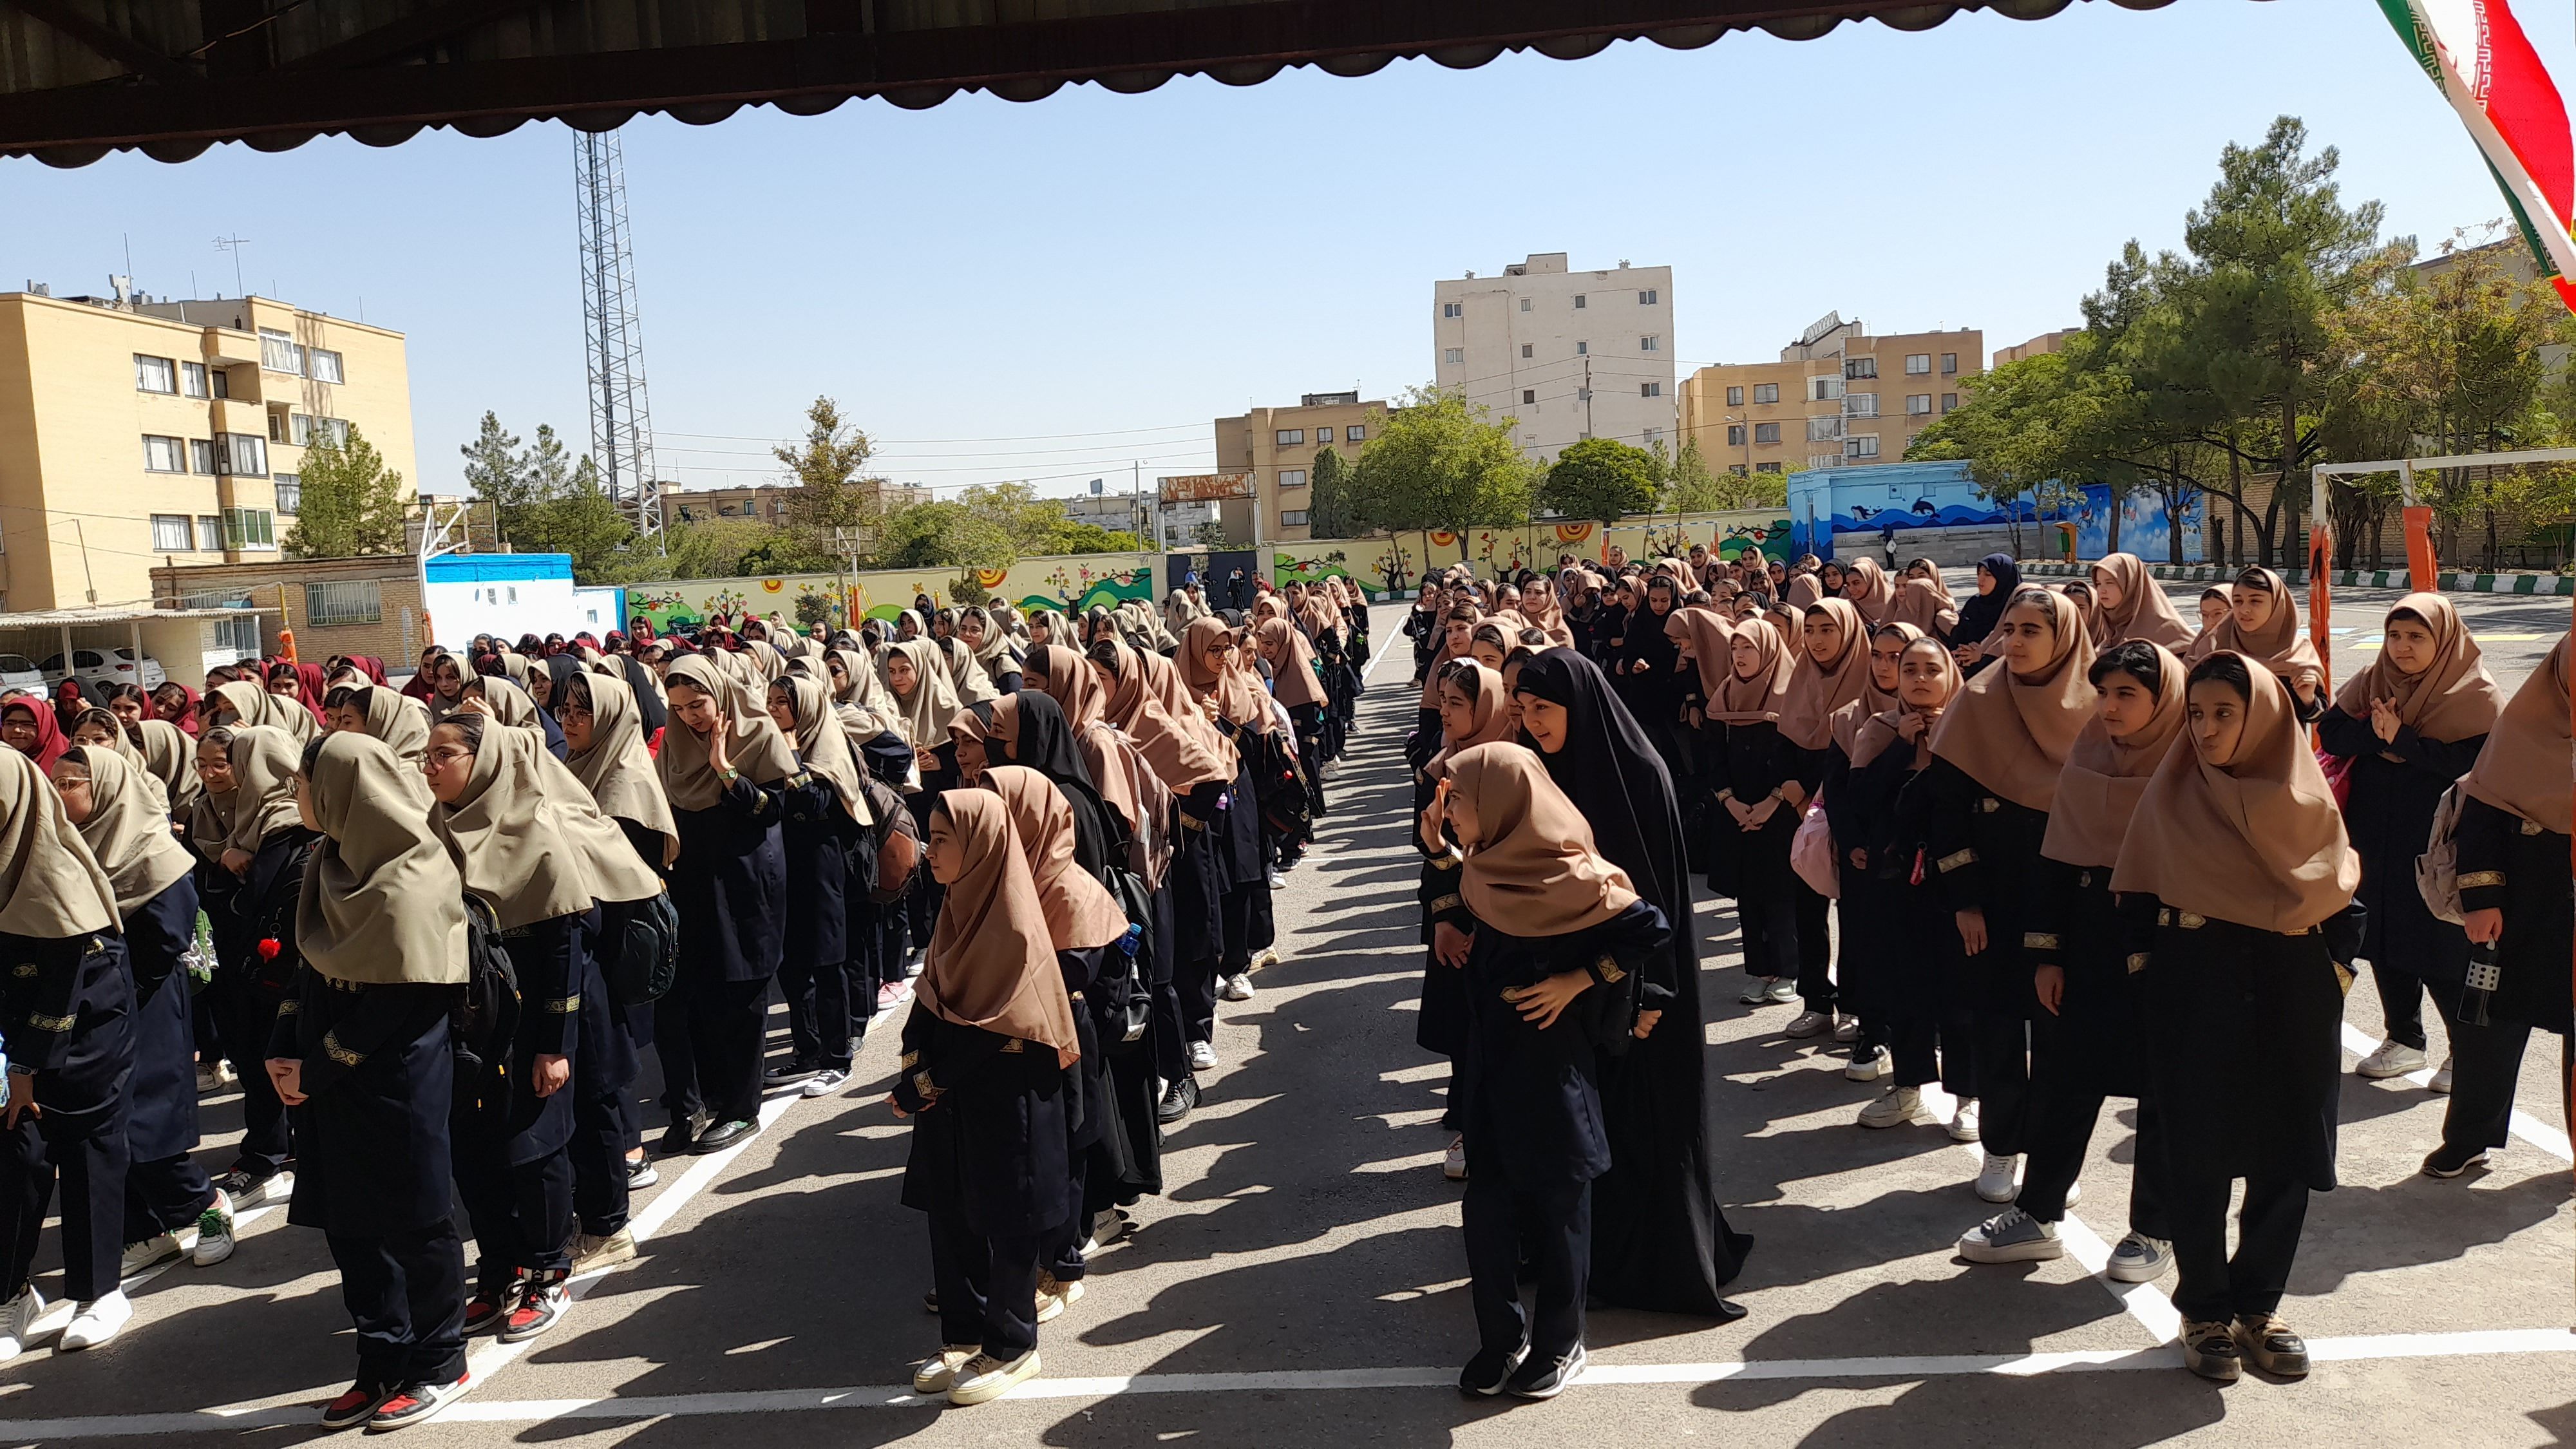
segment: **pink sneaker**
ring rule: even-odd
[[[881,1013],[891,1010],[902,1003],[910,994],[909,982],[890,982],[881,985],[876,997],[876,1012]]]

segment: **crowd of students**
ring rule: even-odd
[[[572,1276],[634,1257],[629,1194],[656,1181],[655,1156],[722,1152],[758,1132],[764,1092],[841,1090],[869,1024],[907,999],[899,1080],[885,1105],[915,1125],[902,1200],[925,1213],[941,1342],[914,1385],[962,1405],[997,1397],[1039,1370],[1035,1326],[1081,1298],[1086,1250],[1127,1230],[1127,1207],[1162,1190],[1161,1131],[1197,1106],[1219,999],[1249,1000],[1253,970],[1276,959],[1271,895],[1308,845],[1351,721],[1368,642],[1365,606],[1338,581],[1263,593],[1250,615],[1210,612],[1196,592],[1084,613],[921,607],[818,638],[754,619],[678,641],[651,632],[428,649],[400,689],[371,657],[218,669],[206,687],[0,700],[0,1030],[11,1076],[0,1124],[0,1357],[107,1342],[133,1315],[119,1282],[183,1257],[205,1266],[231,1256],[242,1209],[284,1201],[290,1222],[324,1231],[356,1335],[357,1371],[321,1421],[386,1431],[426,1420],[465,1391],[468,1338],[530,1339],[561,1321]],[[220,1175],[196,1162],[198,1095],[238,1080],[246,1131]],[[49,1304],[32,1284],[41,1223],[60,1186],[65,1298]],[[647,1052],[658,1061],[666,1126],[650,1152],[634,1090]],[[772,998],[787,1006],[790,1055],[764,1062]]]
[[[1461,1390],[1547,1397],[1580,1367],[1584,1299],[1714,1316],[1744,1250],[1706,1192],[1690,874],[1735,907],[1750,1006],[1797,1005],[1782,1034],[1837,1044],[1847,1078],[1879,1088],[1854,1119],[1871,1130],[1934,1121],[1929,1083],[1955,1100],[1946,1131],[1984,1153],[1973,1191],[2001,1208],[1958,1240],[1976,1264],[2051,1259],[2105,1099],[2136,1100],[2139,1141],[2127,1226],[2107,1272],[2124,1283],[2175,1275],[2185,1365],[2209,1379],[2306,1373],[2305,1342],[2278,1314],[2311,1193],[2333,1188],[2342,997],[2367,959],[2386,1013],[2386,1039],[2357,1069],[2366,1078],[2426,1070],[2423,999],[2444,1014],[2450,1052],[2429,1082],[2451,1099],[2426,1175],[2456,1178],[2502,1148],[2529,1033],[2568,1035],[2571,1027],[2567,640],[2507,699],[2445,597],[2410,593],[2390,609],[2374,661],[2332,691],[2282,578],[2259,567],[2202,596],[2195,630],[2133,555],[2114,554],[2063,585],[2026,584],[2006,554],[1981,561],[1972,597],[1955,598],[1933,562],[1722,560],[1697,547],[1687,557],[1427,582],[1406,621],[1423,698],[1413,744],[1426,947],[1420,1044],[1454,1061],[1446,1175],[1467,1180],[1466,1237],[1482,1342]],[[2231,1253],[2226,1212],[2237,1179],[2247,1184]],[[1515,1276],[1536,1272],[1535,1315],[1523,1315]]]

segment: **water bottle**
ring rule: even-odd
[[[1131,960],[1140,952],[1144,929],[1141,924],[1131,923],[1117,943],[1118,948]]]

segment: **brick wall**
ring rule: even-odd
[[[155,601],[171,605],[190,595],[248,591],[253,604],[280,608],[282,622],[294,632],[299,659],[316,663],[334,654],[371,655],[382,659],[390,671],[405,672],[415,666],[417,650],[430,642],[420,587],[413,564],[407,559],[364,559],[295,561],[261,565],[166,566],[152,570]],[[355,595],[371,584],[376,592],[377,619],[367,623],[314,624],[307,584],[344,585]],[[263,647],[274,650],[275,635],[264,630]]]

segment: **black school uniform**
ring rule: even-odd
[[[1072,1214],[1064,1090],[1066,1076],[1052,1047],[947,1021],[916,1005],[907,1017],[894,1097],[915,1118],[902,1193],[904,1205],[927,1213],[943,1343],[980,1343],[983,1352],[1007,1363],[1036,1346],[1035,1295],[1043,1237]]]
[[[191,1225],[212,1200],[213,1184],[191,1154],[199,1141],[191,985],[180,958],[193,949],[198,900],[193,880],[184,876],[137,908],[123,923],[134,1002],[134,1066],[128,1089],[127,1139],[129,1156],[124,1232],[128,1243]],[[265,1078],[264,1064],[255,1061],[250,1067]]]
[[[2164,1241],[2173,1236],[2160,1187],[2165,1151],[2159,1099],[2148,1088],[2138,978],[2128,969],[2134,941],[2110,891],[2111,867],[2079,867],[2043,856],[2031,900],[2026,949],[2033,966],[2056,965],[2064,972],[2063,998],[2055,1015],[2042,1008],[2034,1035],[2027,1144],[2028,1158],[2016,1205],[2038,1222],[2061,1221],[2105,1098],[2124,1095],[2138,1100],[2137,1143],[2128,1218],[2131,1230]]]
[[[517,979],[521,1008],[507,1060],[456,1080],[455,1176],[478,1246],[479,1295],[499,1299],[519,1274],[560,1278],[568,1274],[574,1213],[572,1143],[580,1094],[570,1078],[562,1089],[541,1098],[532,1086],[537,1057],[563,1056],[578,1079],[579,1022],[586,1000],[607,995],[592,953],[600,918],[597,909],[542,920],[501,934]]]
[[[1101,1035],[1085,994],[1099,978],[1108,952],[1119,949],[1115,945],[1056,952],[1057,961],[1072,1007],[1080,1059],[1064,1071],[1063,1098],[1070,1186],[1067,1201],[1078,1206],[1091,1200],[1086,1180],[1114,1116]],[[1059,1282],[1083,1278],[1087,1269],[1081,1247],[1089,1222],[1089,1212],[1068,1211],[1062,1221],[1044,1235],[1041,1259]]]
[[[1812,888],[1793,867],[1787,875],[1791,907],[1797,922],[1797,981],[1804,1010],[1830,1015],[1842,1009],[1834,968],[1833,902]],[[1813,802],[1833,769],[1840,751],[1830,738],[1822,749],[1795,749],[1793,778],[1799,782],[1802,801]],[[1780,812],[1793,817],[1792,834],[1805,813],[1803,804],[1794,807],[1784,802]]]
[[[1735,899],[1741,931],[1745,968],[1752,977],[1796,977],[1799,972],[1799,929],[1791,887],[1795,879],[1788,855],[1801,812],[1782,801],[1759,830],[1745,832],[1724,804],[1730,798],[1754,807],[1796,774],[1800,752],[1782,736],[1775,722],[1755,721],[1722,725],[1722,753],[1713,774],[1717,806],[1707,812],[1711,868],[1708,879],[1712,891]]]
[[[2467,967],[2468,941],[2459,926],[2436,919],[2423,903],[2415,878],[2415,859],[2424,852],[2435,810],[2443,793],[2473,765],[2487,737],[2484,733],[2455,742],[2434,741],[2402,725],[2392,741],[2379,741],[2366,714],[2358,718],[2328,706],[2317,724],[2324,751],[2349,760],[2345,824],[2363,871],[2355,897],[2368,911],[2361,955],[2368,960],[2381,1003],[2386,1037],[2421,1051],[2427,1043],[2421,1005],[2428,985],[2439,1002],[2455,998]]]
[[[664,1106],[675,1124],[704,1109],[711,1124],[756,1119],[760,1097],[766,996],[781,959],[787,869],[780,829],[784,783],[764,786],[738,775],[713,807],[673,812],[681,850],[670,877],[679,926],[678,984],[656,1004],[655,1031],[665,1077]]]
[[[2463,1152],[2505,1145],[2522,1058],[2532,1029],[2552,1032],[2560,1037],[2562,1096],[2566,1091],[2571,1059],[2567,1049],[2576,1002],[2571,1000],[2570,961],[2576,954],[2576,923],[2571,923],[2570,837],[2465,794],[2455,834],[2455,863],[2464,910],[2497,909],[2503,912],[2503,934],[2496,943],[2497,983],[2486,1000],[2486,1024],[2451,1022],[2454,1081],[2443,1128],[2445,1146]]]
[[[1924,796],[1928,874],[1951,913],[1978,908],[1985,917],[1988,941],[1984,951],[1967,958],[1968,993],[1964,1005],[1973,1016],[1976,1087],[1985,1152],[1996,1157],[2022,1153],[2029,1083],[2028,1042],[2031,1020],[2038,1010],[2024,937],[2028,929],[2028,899],[2038,877],[2048,815],[1993,794],[1947,759],[1936,758],[1908,791]],[[1948,923],[1951,940],[1958,940],[1954,921]]]
[[[307,967],[278,1016],[270,1056],[300,1060],[305,1103],[295,1108],[299,1178],[288,1221],[325,1231],[356,1331],[359,1385],[373,1387],[455,1382],[464,1372],[462,1247],[453,1219],[451,1166],[454,1066],[448,1023],[458,988],[419,984],[367,986],[335,982]]]
[[[1890,743],[1870,762],[1849,771],[1825,802],[1843,859],[1844,918],[1857,933],[1844,943],[1844,970],[1870,1011],[1884,1017],[1883,1040],[1890,1050],[1896,1086],[1918,1088],[1936,1079],[1957,1098],[1977,1096],[1971,961],[1964,953],[1951,909],[1937,882],[1929,792],[1912,788],[1930,771],[1915,768],[1915,746],[1901,739]],[[1849,850],[1866,850],[1866,867],[1850,866]]]
[[[1238,770],[1221,817],[1224,826],[1216,844],[1229,882],[1221,907],[1222,949],[1218,975],[1230,976],[1248,972],[1253,957],[1276,942],[1276,926],[1268,880],[1269,854],[1262,811],[1258,802],[1258,766],[1265,753],[1260,734],[1220,724],[1238,748]],[[1212,1033],[1214,1008],[1212,981],[1206,1030]]]
[[[1173,911],[1172,962],[1169,981],[1158,985],[1156,1057],[1161,1075],[1174,1082],[1189,1074],[1186,1059],[1187,1042],[1211,1040],[1217,978],[1224,953],[1223,904],[1230,880],[1228,861],[1232,853],[1223,838],[1228,823],[1220,806],[1229,782],[1210,780],[1175,795],[1176,826],[1171,835],[1175,848],[1166,881]]]
[[[0,1241],[9,1252],[3,1301],[14,1300],[28,1284],[48,1203],[61,1178],[66,1298],[81,1303],[118,1290],[129,1157],[126,1131],[127,1091],[134,1053],[133,1001],[122,935],[110,930],[54,939],[0,935],[0,959],[8,973],[0,982],[0,1030],[5,1030],[12,1093],[32,1088],[42,1115],[25,1114],[0,1148]]]
[[[235,1064],[243,1099],[244,1133],[228,1171],[260,1183],[289,1165],[294,1156],[291,1114],[278,1097],[264,1065],[281,1004],[288,998],[301,965],[295,942],[294,916],[306,862],[316,836],[298,826],[287,826],[265,835],[248,871],[240,878],[213,861],[200,866],[198,876],[217,954],[217,968],[205,994],[212,997],[226,1056]]]
[[[848,1072],[853,1057],[849,1025],[853,1010],[849,897],[852,853],[859,829],[828,780],[809,773],[782,791],[781,843],[785,854],[786,903],[779,985],[788,1007],[795,1066]]]
[[[574,1128],[568,1151],[573,1173],[573,1207],[579,1232],[607,1237],[626,1225],[630,1214],[627,1153],[641,1144],[641,1113],[630,1089],[641,1071],[641,1047],[654,1041],[652,1003],[628,1007],[606,986],[611,955],[620,945],[603,920],[601,933],[592,943],[592,974],[575,1017],[576,1047],[573,1060]],[[614,819],[631,847],[658,875],[664,844],[660,832],[621,818]]]

